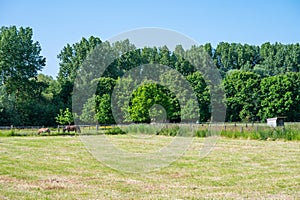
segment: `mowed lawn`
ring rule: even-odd
[[[203,144],[204,138],[195,138],[185,155],[167,167],[149,173],[127,173],[114,170],[97,161],[86,149],[78,136],[30,136],[26,137],[0,137],[0,199],[205,199],[239,199],[243,198],[256,199],[300,199],[300,142],[270,141],[265,141],[219,138],[215,147],[211,153],[203,159],[199,159],[199,152]],[[127,135],[108,136],[114,144],[125,150],[132,152],[142,149],[149,152],[160,148],[172,140],[172,137],[156,136],[149,138],[133,138]]]

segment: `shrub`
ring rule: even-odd
[[[127,133],[118,127],[113,127],[113,128],[106,130],[104,133],[108,135],[116,135],[121,134],[125,134]]]
[[[172,136],[176,136],[179,131],[179,126],[172,126],[170,127],[165,127],[160,130],[157,134],[157,135]]]
[[[283,130],[284,132],[284,139],[287,140],[300,140],[300,132],[298,130],[294,130],[290,128],[287,128]]]

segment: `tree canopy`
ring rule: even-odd
[[[78,72],[86,61],[90,62],[98,54],[92,54],[92,52],[107,56],[108,60],[115,57],[106,69],[101,77],[93,76],[94,70],[85,69],[86,75],[92,77],[91,82],[96,85],[95,93],[84,104],[78,119],[80,123],[101,123],[105,124],[114,123],[116,118],[123,122],[150,122],[154,120],[166,120],[172,122],[178,122],[184,119],[191,119],[201,122],[208,122],[211,118],[212,101],[211,91],[224,87],[226,98],[224,99],[227,109],[226,121],[265,121],[268,117],[283,116],[289,121],[300,121],[300,44],[286,44],[266,42],[259,46],[247,44],[220,42],[215,48],[209,43],[184,49],[179,43],[172,52],[167,46],[136,48],[129,40],[119,41],[111,44],[107,41],[103,42],[97,37],[82,38],[79,42],[68,44],[58,53],[59,65],[59,72],[56,78],[39,73],[46,64],[46,60],[41,54],[41,46],[38,41],[32,41],[33,31],[30,27],[0,27],[0,125],[55,125],[59,123],[72,123],[72,95],[75,80]],[[138,76],[145,72],[147,64],[160,65],[169,68],[168,72],[154,74],[158,82],[147,80],[143,81],[137,85]],[[204,74],[207,67],[211,63],[215,64],[222,77],[221,84],[214,88]],[[195,95],[197,103],[196,107],[189,99],[188,87],[176,92],[176,87],[180,87],[185,80]],[[141,70],[133,76],[124,76],[133,72],[137,67]],[[197,60],[197,55],[204,52],[208,55]],[[193,116],[188,116],[192,110],[199,114]],[[100,45],[105,47],[102,52],[96,48]],[[202,71],[197,70],[195,65],[199,65]],[[182,100],[186,106],[180,105]],[[98,63],[103,61],[95,59]],[[116,100],[113,95],[118,95]],[[116,91],[117,86],[120,90]]]

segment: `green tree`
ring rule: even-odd
[[[59,72],[57,78],[61,88],[60,92],[60,96],[61,100],[65,105],[64,107],[72,107],[71,95],[73,90],[74,84],[75,79],[78,71],[92,51],[99,45],[103,42],[99,38],[91,36],[90,39],[82,38],[80,42],[71,45],[69,44],[66,45],[57,57],[60,61],[59,66],[60,64]]]
[[[112,78],[108,77],[103,77],[96,79],[93,81],[97,81],[97,87],[96,92],[95,94],[99,96],[101,96],[105,94],[109,94],[111,95],[116,84],[116,80]]]
[[[174,106],[171,113],[174,115],[174,121],[178,121],[178,119],[185,121],[198,120],[199,110],[194,104],[192,103],[197,104],[197,100],[192,88],[191,89],[190,84],[182,74],[175,70],[168,70],[165,72],[160,74],[160,82],[164,84],[162,85],[169,90],[170,95],[169,97],[170,105],[175,105],[180,104],[180,106]],[[195,112],[190,112],[193,111]]]
[[[265,77],[270,76],[278,75],[287,73],[288,72],[299,72],[300,50],[299,44],[290,44],[286,45],[279,43],[275,42],[277,43],[272,44],[269,42],[265,42],[267,43],[262,44],[260,50],[260,56],[261,62],[257,65],[255,66],[254,71],[255,71]]]
[[[40,105],[42,93],[46,86],[44,83],[37,81],[38,71],[44,67],[46,59],[40,55],[41,49],[40,44],[32,40],[33,33],[32,29],[28,27],[26,28],[20,27],[19,29],[14,26],[9,27],[0,27],[0,76],[1,83],[4,87],[6,92],[9,96],[7,105],[13,105],[4,111],[7,119],[6,123],[10,123],[16,125],[30,125],[37,124],[41,116],[38,116],[38,112],[37,108],[41,108]]]
[[[291,106],[290,112],[288,113],[288,117],[287,115],[289,121],[299,121],[300,117],[300,80],[300,74],[298,71],[297,73],[293,72],[290,72],[286,74],[288,77],[288,78],[292,83],[293,87],[291,89],[290,87],[290,92],[292,92],[292,95],[293,103]]]
[[[285,67],[287,72],[299,72],[300,70],[300,47],[299,43],[295,43],[297,44],[292,44],[286,45],[286,52],[284,62],[284,66],[282,67]]]
[[[205,50],[210,57],[211,58],[213,58],[213,52],[214,54],[213,50],[214,51],[212,46],[211,43],[207,43],[203,46]]]
[[[238,69],[237,63],[237,57],[238,57],[236,49],[236,43],[234,43],[230,44],[226,42],[222,42],[218,44],[216,50],[215,49],[214,60],[216,65],[221,71],[226,73],[228,71],[234,69]]]
[[[171,67],[172,68],[174,68],[174,60],[172,60],[173,57],[171,56],[171,52],[168,48],[167,46],[164,46],[159,48],[159,64]]]
[[[113,110],[114,117],[117,123],[123,123],[132,122],[130,115],[128,111],[129,102],[130,102],[131,95],[133,91],[130,91],[131,88],[135,88],[136,84],[134,80],[131,76],[120,78],[116,79],[116,84],[112,98],[111,106],[112,105],[113,106],[112,110]]]
[[[245,44],[244,45],[238,44],[237,46],[237,50],[238,58],[237,63],[238,69],[240,69],[246,71],[253,71],[254,66],[260,62],[259,47],[257,46]]]
[[[111,60],[111,63],[107,63],[108,65],[103,75],[103,77],[109,77],[115,79],[122,76],[129,70],[137,66],[142,62],[141,59],[140,50],[138,49],[126,39],[122,41],[118,41],[110,45],[108,42],[108,49],[103,48],[104,46],[101,47],[101,50],[106,50],[106,52],[105,53],[101,52],[100,56],[104,58],[105,60],[105,54],[116,58],[113,60]]]
[[[272,117],[281,116],[287,117],[287,121],[297,121],[299,118],[299,105],[300,101],[299,92],[299,73],[292,74],[294,73],[290,73],[288,74],[280,75],[263,78],[260,85],[261,95],[261,108],[258,114],[264,122],[268,118]]]
[[[209,111],[210,105],[210,92],[208,87],[204,80],[203,76],[200,72],[196,72],[192,74],[188,76],[187,75],[187,79],[190,83],[197,98],[200,114],[200,119],[197,119],[201,122],[205,122],[209,120],[210,116],[210,109]]]
[[[6,91],[4,85],[3,85],[1,86],[0,87],[0,124],[3,125],[12,125],[12,122],[16,122],[17,124],[20,122],[16,121],[16,115],[14,115],[14,111],[15,99],[14,95],[8,95]]]
[[[81,115],[80,116],[80,120],[84,122],[85,123],[91,124],[96,122],[97,121],[96,116],[96,101],[97,97],[98,96],[94,95],[92,97],[88,99],[88,100],[83,106],[83,110]]]
[[[191,74],[196,71],[194,66],[192,65],[186,60],[182,57],[178,57],[175,64],[175,69],[182,74],[182,75],[187,76]]]
[[[151,48],[149,47],[144,47],[141,51],[142,63],[147,64],[158,64],[159,62],[159,56],[158,51],[156,47]]]
[[[82,66],[82,64],[86,59],[87,57],[96,46],[102,43],[102,42],[99,38],[91,36],[89,39],[87,39],[83,37],[80,42],[71,45],[69,44],[66,45],[57,57],[60,61],[60,65],[59,72],[57,78],[60,83],[63,83],[67,81],[73,83],[76,77],[78,69]]]
[[[97,105],[96,112],[96,119],[97,119],[99,124],[114,124],[115,122],[112,114],[111,107],[111,97],[109,94],[105,94],[102,96],[97,96],[96,100],[98,107]]]
[[[28,27],[26,28],[21,27],[18,29],[14,26],[9,27],[0,27],[0,72],[1,78],[6,87],[8,94],[15,93],[17,97],[33,89],[30,87],[32,86],[39,70],[43,69],[46,59],[40,55],[41,49],[39,42],[34,42],[32,39],[33,33],[32,29]]]
[[[58,95],[60,91],[60,89],[59,84],[57,80],[54,80],[52,76],[44,75],[46,74],[39,73],[37,76],[37,81],[40,85],[41,93],[44,98],[50,101],[52,101],[54,97]]]
[[[256,116],[258,112],[259,106],[259,98],[260,76],[252,72],[248,72],[236,70],[229,72],[223,82],[225,91],[226,91],[227,119],[229,121],[257,121]]]
[[[217,46],[213,55],[213,58],[214,62],[221,72],[223,77],[225,77],[225,73],[226,73],[231,70],[240,69],[242,69],[246,71],[252,71],[255,65],[260,63],[260,58],[261,60],[260,54],[259,47],[257,46],[245,44],[243,45],[239,43],[234,43],[220,42]]]
[[[60,109],[60,113],[55,117],[57,123],[62,124],[60,125],[64,125],[68,124],[69,125],[74,122],[73,114],[72,113],[69,109],[70,108],[66,108],[65,110]]]
[[[166,88],[162,86],[155,83],[150,82],[146,82],[136,89],[133,93],[132,98],[130,102],[128,110],[130,114],[131,119],[133,122],[144,123],[149,123],[151,120],[150,116],[151,112],[150,112],[154,105],[159,105],[166,110],[166,115],[167,119],[171,122],[176,122],[180,121],[180,110],[179,103],[174,95]],[[153,109],[151,113],[155,112]]]
[[[138,48],[137,50],[133,50],[125,53],[119,58],[117,60],[117,67],[119,70],[118,74],[116,74],[115,78],[123,76],[126,72],[136,67],[141,65],[142,63],[142,58],[140,54],[140,50]]]

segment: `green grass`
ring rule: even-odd
[[[30,136],[26,137],[0,137],[0,199],[201,199],[205,198],[212,199],[240,199],[244,198],[255,199],[296,199],[300,197],[300,142],[294,141],[268,141],[237,139],[220,138],[212,152],[205,159],[200,159],[198,155],[203,144],[204,138],[195,138],[185,155],[167,167],[152,172],[136,174],[125,173],[111,169],[96,160],[86,149],[78,136],[43,136],[39,137]],[[173,137],[157,136],[142,138],[133,137],[129,135],[109,135],[108,137],[117,147],[130,152],[150,152],[160,148],[172,141]]]
[[[273,128],[262,126],[263,127],[255,128],[252,127],[248,128],[242,127],[228,129],[226,130],[223,129],[221,132],[221,136],[231,138],[243,138],[247,139],[266,140],[296,140],[300,141],[300,129],[297,127],[289,126]]]

